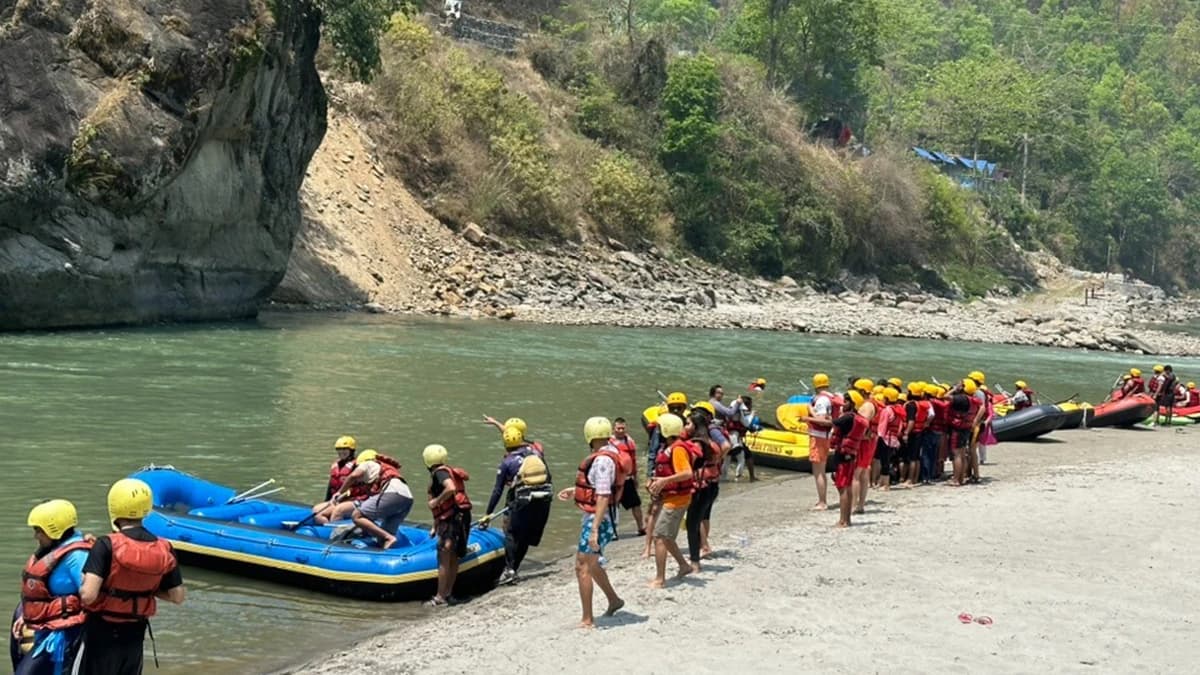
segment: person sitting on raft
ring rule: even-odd
[[[410,511],[414,501],[411,491],[400,472],[401,466],[396,460],[373,450],[365,450],[358,456],[356,467],[347,478],[343,486],[344,490],[333,498],[335,512],[344,505],[338,503],[347,492],[353,493],[356,486],[361,486],[368,495],[364,498],[356,499],[351,502],[350,517],[356,526],[378,540],[380,548],[387,549],[397,542],[395,533]]]
[[[337,456],[330,468],[330,476],[325,497],[326,502],[331,500],[333,496],[342,491],[342,485],[347,477],[353,470],[355,463],[356,439],[351,436],[341,436],[336,440],[334,448]]]
[[[1031,407],[1036,405],[1036,397],[1035,393],[1027,384],[1024,380],[1017,380],[1014,384],[1016,390],[1012,397],[1011,402],[1014,411]]]

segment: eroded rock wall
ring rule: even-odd
[[[326,98],[313,61],[319,38],[319,15],[307,0],[0,0],[0,329],[78,326],[251,316],[282,278],[299,224],[298,191],[308,163],[325,132]]]

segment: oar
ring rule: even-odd
[[[668,398],[661,390],[656,390],[656,392],[663,402],[666,402]]]
[[[274,484],[276,480],[272,478],[229,499],[226,504],[234,503],[235,501],[239,501],[267,486]]]
[[[471,527],[476,527],[485,520],[489,522],[499,516],[502,515],[510,510],[511,506],[505,506],[505,507],[476,521],[471,523]]]
[[[300,521],[294,523],[286,522],[283,523],[284,528],[294,531],[307,524],[313,520],[319,513],[318,511],[314,511]],[[343,498],[349,495],[349,491],[345,491],[338,495],[339,498]]]
[[[1054,405],[1059,405],[1071,401],[1076,398],[1080,394],[1077,392],[1063,400],[1059,401]]]
[[[246,496],[230,501],[229,504],[238,503],[252,499],[260,499],[266,496],[286,490],[286,487],[280,487]]]
[[[808,393],[811,391],[810,387],[803,381],[805,380],[800,380],[799,382],[800,386],[804,388],[805,392]]]

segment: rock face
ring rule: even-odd
[[[313,62],[319,39],[319,15],[308,0],[0,0],[0,329],[74,326],[252,316],[282,277],[299,223],[298,191],[308,163],[325,132],[326,97]]]

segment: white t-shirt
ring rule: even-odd
[[[606,453],[598,456],[593,461],[588,473],[588,481],[594,488],[597,497],[603,496],[611,498],[612,494],[612,488],[617,472],[617,465],[613,455]],[[609,508],[604,515],[607,520],[610,516]],[[585,518],[590,514],[585,514]]]
[[[391,493],[398,493],[404,496],[411,498],[412,494],[408,485],[403,480],[390,480],[382,492]],[[372,484],[377,481],[382,471],[380,464],[375,461],[369,461],[362,464],[365,474],[367,484]]]
[[[817,394],[812,400],[810,404],[810,416],[817,417],[832,417],[832,398],[827,394]],[[810,423],[808,431],[810,437],[819,438],[828,438],[830,434],[830,430],[814,428]]]

